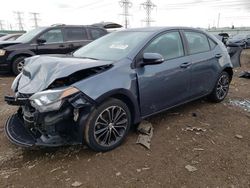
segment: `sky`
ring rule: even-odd
[[[0,20],[2,20],[3,26],[6,29],[19,29],[14,11],[18,11],[22,12],[23,23],[25,31],[33,28],[34,24],[30,12],[35,12],[40,13],[38,22],[39,26],[45,26],[59,23],[68,24],[76,24],[80,25],[91,24],[103,21],[112,21],[120,24],[124,24],[124,20],[122,14],[123,10],[119,3],[119,0],[44,0],[40,1],[36,0],[9,0],[1,2]],[[250,0],[151,0],[156,6],[151,12],[151,16],[154,21],[150,24],[153,26],[186,26],[206,28],[213,27],[218,25],[218,18],[220,14],[219,27],[231,27],[233,24],[235,27],[250,26]],[[145,25],[144,19],[146,14],[145,10],[141,4],[147,0],[130,0],[132,4],[131,8],[129,8],[129,27],[144,27]]]

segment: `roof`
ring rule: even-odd
[[[190,29],[199,31],[203,31],[200,29],[188,27],[181,27],[175,26],[173,27],[149,27],[137,28],[122,30],[123,31],[131,31],[146,32],[159,32],[163,31],[177,29],[175,30],[180,29]]]

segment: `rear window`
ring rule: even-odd
[[[96,39],[101,37],[107,33],[104,31],[105,30],[94,28],[89,28],[91,38],[95,40]]]
[[[189,51],[190,54],[194,54],[199,53],[206,52],[210,50],[210,47],[208,41],[207,36],[201,33],[195,32],[191,32],[187,31],[189,32],[184,32],[185,35],[188,43]]]
[[[83,28],[65,28],[65,35],[66,41],[71,41],[86,40],[87,38],[87,34],[85,29]]]

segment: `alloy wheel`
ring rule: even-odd
[[[128,116],[124,109],[119,106],[110,106],[101,112],[96,120],[94,130],[94,137],[97,143],[105,147],[109,147],[115,144],[121,140],[125,134],[129,123],[128,120]]]
[[[24,65],[24,60],[23,60],[17,63],[17,69],[19,73],[22,72]]]
[[[226,75],[222,75],[219,80],[217,86],[216,90],[216,94],[218,98],[218,99],[222,100],[220,99],[224,99],[228,92],[229,88],[229,82],[230,84],[229,77]]]

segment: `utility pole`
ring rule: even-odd
[[[220,20],[220,12],[218,15],[217,26],[217,28],[219,28]]]
[[[17,19],[16,17],[17,21],[18,27],[20,31],[23,31],[24,30],[23,25],[23,17],[22,19],[23,12],[17,11],[13,13],[17,15]]]
[[[120,14],[124,16],[124,24],[125,28],[128,28],[129,23],[128,16],[130,16],[129,11],[128,13],[128,9],[132,7],[132,3],[128,0],[120,0],[119,3],[122,8],[123,8],[123,12],[124,13]]]
[[[3,30],[3,20],[0,20],[0,30]]]
[[[30,14],[31,14],[33,18],[32,19],[34,22],[34,28],[37,28],[38,26],[38,22],[39,18],[38,18],[40,14],[35,12],[31,12]]]
[[[146,11],[146,16],[145,20],[142,21],[146,22],[146,26],[149,27],[150,27],[151,22],[155,21],[151,19],[151,11],[157,6],[150,1],[152,0],[147,0],[147,1],[141,4]]]

